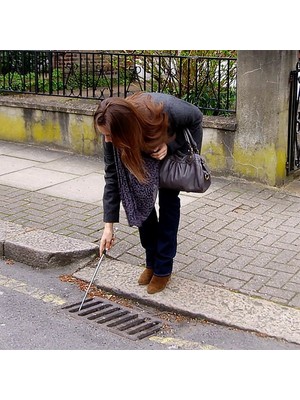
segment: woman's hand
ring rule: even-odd
[[[151,153],[151,157],[155,158],[156,159],[161,160],[167,155],[167,151],[168,149],[166,144],[164,143],[156,149]]]
[[[105,250],[107,251],[111,249],[114,244],[115,236],[114,234],[113,223],[106,223],[104,229],[100,242],[99,250],[100,254],[100,258],[103,253],[104,249]]]

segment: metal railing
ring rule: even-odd
[[[236,58],[150,54],[133,52],[129,53],[101,51],[8,51],[0,51],[0,93],[23,93],[85,98],[103,99],[112,96],[125,97],[137,91],[158,92],[169,93],[197,105],[205,114],[214,115],[225,115],[236,112]]]
[[[300,62],[298,62],[295,70],[290,72],[290,89],[289,110],[288,133],[288,141],[287,160],[286,167],[288,175],[297,171],[300,171],[300,105]]]

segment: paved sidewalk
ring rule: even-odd
[[[117,236],[117,243],[110,253],[113,261],[107,262],[107,269],[102,269],[96,281],[98,285],[125,295],[137,298],[154,305],[166,307],[226,324],[264,333],[300,344],[300,182],[296,181],[280,189],[272,188],[231,178],[214,177],[211,187],[205,194],[181,194],[182,214],[178,242],[178,252],[174,265],[174,272],[167,291],[151,296],[135,283],[142,268],[144,252],[139,242],[137,229],[129,227],[122,210]],[[95,254],[103,225],[102,219],[103,163],[100,159],[75,155],[64,151],[0,141],[0,232],[5,231],[3,248],[4,254],[9,242],[20,243],[14,237],[14,232],[25,233],[43,231],[48,243],[53,234],[53,246],[62,235],[72,245],[75,240],[77,249],[87,251],[83,243],[88,247],[88,255]],[[88,267],[75,272],[79,278],[90,280],[92,270]]]

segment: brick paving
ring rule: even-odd
[[[79,235],[81,239],[90,241],[97,229],[94,225],[95,221],[93,217],[95,214],[95,209],[97,214],[101,214],[101,210],[98,206],[94,206],[87,204],[83,206],[79,203],[37,193],[15,188],[0,185],[0,202],[1,200],[0,215],[1,219],[37,229],[44,229],[48,231],[62,234],[68,236]],[[81,230],[85,230],[85,234],[81,234]],[[70,234],[65,232],[70,229]]]

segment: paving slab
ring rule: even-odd
[[[137,280],[143,268],[107,258],[100,268],[94,282],[99,288],[163,309],[177,312],[194,317],[208,320],[217,323],[263,334],[295,343],[300,345],[300,310],[291,307],[287,307],[270,301],[256,298],[220,288],[204,284],[173,275],[165,290],[153,295],[148,294],[145,286],[138,285]],[[89,282],[94,272],[94,267],[89,265],[72,274],[77,278]]]
[[[40,193],[81,202],[90,203],[95,203],[100,204],[103,196],[104,178],[103,174],[97,173],[90,173],[89,175],[78,177],[78,176],[73,179],[61,183],[57,183],[56,185],[39,190]]]
[[[17,171],[22,171],[27,168],[37,165],[37,162],[31,160],[21,159],[4,155],[0,155],[0,163],[1,167],[0,172],[0,176],[5,176],[3,175],[8,174]],[[4,179],[6,178],[1,178]]]
[[[65,157],[65,153],[61,151],[56,151],[41,147],[27,145],[26,147],[22,146],[23,147],[18,147],[15,145],[6,147],[0,144],[0,154],[5,154],[11,157],[22,159],[35,161],[40,162],[48,162],[59,159]]]
[[[294,180],[285,186],[285,191],[294,195],[298,197],[300,197],[300,180]]]
[[[56,160],[45,163],[39,166],[41,168],[58,171],[64,171],[65,173],[69,173],[81,176],[84,175],[95,172],[98,173],[104,170],[103,162],[99,160],[91,160],[82,156],[82,157],[70,155],[61,159]]]
[[[62,182],[76,178],[78,176],[71,174],[69,174],[62,172],[47,170],[37,167],[29,168],[14,172],[4,175],[0,176],[0,184],[11,186],[24,189],[37,190],[52,186]]]
[[[26,143],[27,144],[22,143],[6,141],[1,140],[0,143],[0,154],[11,155],[12,155],[16,152],[22,151],[21,152],[21,153],[27,149],[30,145]],[[24,158],[22,156],[22,154],[20,158]],[[38,146],[33,146],[36,147]]]

